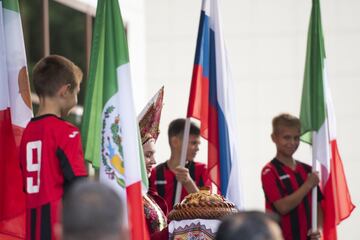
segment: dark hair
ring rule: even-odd
[[[34,88],[37,95],[41,97],[48,96],[50,97],[55,95],[56,93],[63,85],[70,84],[70,90],[74,90],[77,84],[77,83],[81,82],[83,74],[80,68],[71,61],[64,57],[57,55],[49,55],[49,56],[42,58],[35,66],[33,70],[33,78]]]
[[[64,198],[62,215],[64,240],[77,239],[99,240],[114,236],[118,236],[121,232],[123,225],[122,221],[123,217],[123,213],[122,202],[119,196],[109,187],[98,182],[83,180],[75,183]]]
[[[283,113],[273,118],[272,123],[273,130],[273,134],[277,133],[277,130],[278,132],[280,126],[281,126],[300,129],[301,126],[300,119],[290,114],[286,113]]]
[[[271,229],[269,227],[269,222],[279,223],[275,216],[269,215],[265,213],[257,211],[247,211],[245,212],[240,212],[233,215],[228,216],[223,219],[218,229],[216,236],[216,240],[243,240],[276,240],[272,233]]]
[[[180,137],[184,136],[183,135],[184,130],[185,126],[185,121],[187,121],[183,118],[173,120],[169,125],[168,130],[168,134],[169,142],[171,138],[175,136]],[[195,123],[191,121],[190,126],[190,135],[194,135],[199,136],[200,134],[200,129]]]

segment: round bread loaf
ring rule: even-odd
[[[168,216],[169,220],[176,220],[178,221],[188,219],[194,219],[198,218],[203,219],[219,219],[225,216],[238,212],[234,204],[226,200],[221,196],[217,194],[210,193],[209,189],[203,189],[196,193],[192,193],[186,196],[181,203],[176,204],[173,209]]]

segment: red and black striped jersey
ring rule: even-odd
[[[285,165],[275,158],[263,168],[261,177],[263,190],[266,198],[266,210],[270,212],[274,212],[280,215],[280,223],[285,240],[306,240],[308,231],[311,229],[311,190],[303,199],[298,206],[285,215],[281,215],[276,210],[273,203],[291,194],[300,188],[307,178],[307,175],[313,170],[310,166],[297,160],[295,170]],[[323,197],[318,187],[318,201],[321,201]]]
[[[57,207],[61,204],[61,200],[65,188],[78,177],[87,176],[87,171],[85,165],[82,148],[80,133],[77,127],[61,119],[54,115],[48,114],[31,119],[24,131],[20,147],[20,159],[26,196],[26,206],[30,214],[27,218],[28,239],[48,239],[41,237],[50,235],[53,240],[52,224],[57,220]]]
[[[152,169],[151,175],[149,180],[149,184],[151,189],[156,191],[161,197],[165,199],[169,211],[171,211],[173,208],[176,192],[176,186],[177,182],[175,174],[171,171],[167,165],[167,161],[158,165]],[[189,169],[189,174],[199,188],[200,187],[206,186],[210,187],[211,185],[210,179],[209,179],[206,165],[198,162],[190,161],[184,166]],[[183,186],[180,200],[182,200],[188,193]]]

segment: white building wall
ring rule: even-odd
[[[129,55],[131,66],[131,73],[133,86],[133,90],[135,98],[134,100],[136,111],[140,112],[147,100],[145,95],[147,84],[145,80],[146,66],[146,39],[145,6],[145,0],[119,0],[120,10],[126,30],[129,50]],[[81,12],[86,13],[92,16],[96,15],[97,0],[53,0]],[[82,113],[82,108],[80,108],[79,113]]]
[[[264,199],[260,179],[260,171],[264,164],[274,156],[275,148],[270,138],[272,117],[281,112],[287,112],[298,115],[300,110],[300,101],[302,88],[308,25],[310,16],[311,1],[279,0],[221,0],[222,22],[228,52],[228,56],[236,86],[239,126],[240,133],[238,145],[242,153],[244,183],[246,192],[245,199],[247,209],[264,209]],[[157,158],[160,163],[169,157],[169,148],[167,144],[167,127],[170,121],[178,117],[185,117],[195,51],[196,38],[199,19],[201,0],[145,0],[146,44],[146,96],[148,100],[164,84],[165,92],[160,135],[157,150]],[[360,1],[356,0],[339,1],[337,0],[321,1],[322,9],[322,17],[328,65],[328,74],[336,112],[338,143],[354,205],[360,205],[360,189],[357,185],[360,180],[358,172],[360,168],[360,148],[356,146],[360,132],[360,93],[360,62],[358,58],[360,54]],[[356,239],[360,234],[360,230],[357,224],[360,220],[360,215],[356,209],[351,217],[343,222],[338,229],[340,239]],[[296,155],[298,159],[309,162],[311,157],[310,149],[303,144]],[[206,145],[203,140],[199,159],[206,161]]]
[[[146,82],[146,35],[145,12],[145,0],[119,0],[122,15],[126,29],[127,33],[128,44],[129,50],[129,56],[131,72],[133,92],[134,96],[134,101],[136,112],[140,112],[142,108],[146,103],[147,100],[145,95],[147,83]]]

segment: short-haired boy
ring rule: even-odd
[[[311,228],[311,190],[318,185],[319,181],[318,173],[312,173],[312,168],[308,165],[294,159],[293,155],[297,149],[300,143],[300,120],[296,117],[289,114],[280,114],[273,119],[273,131],[271,137],[276,146],[276,155],[274,159],[265,165],[262,171],[261,178],[266,200],[266,210],[270,212],[274,212],[280,215],[280,224],[285,240],[295,240],[318,239],[320,236],[319,231],[312,233]],[[322,226],[322,212],[320,204],[318,204],[318,225]],[[322,197],[320,190],[318,190],[318,201],[321,201]]]
[[[79,129],[70,123],[62,119],[77,103],[77,95],[80,89],[80,85],[82,78],[82,71],[72,62],[64,57],[56,55],[50,55],[40,60],[35,66],[33,70],[33,82],[35,90],[39,98],[39,108],[36,117],[32,118],[24,131],[20,147],[20,162],[23,174],[24,188],[26,195],[26,207],[27,211],[26,228],[26,239],[31,239],[35,240],[44,239],[56,239],[53,227],[59,218],[58,214],[65,188],[71,184],[79,177],[83,177],[87,176],[87,171],[85,166]]]
[[[210,188],[211,184],[208,175],[206,164],[197,162],[194,160],[199,149],[200,141],[200,128],[193,122],[190,123],[190,128],[185,168],[180,166],[181,151],[185,124],[185,119],[181,118],[180,119],[176,119],[171,122],[168,129],[168,137],[171,153],[170,158],[166,161],[153,168],[149,181],[150,187],[158,193],[166,202],[170,211],[173,207],[175,199],[177,181],[181,182],[183,187],[180,199],[183,199],[187,194],[199,191],[198,187],[209,186]]]

